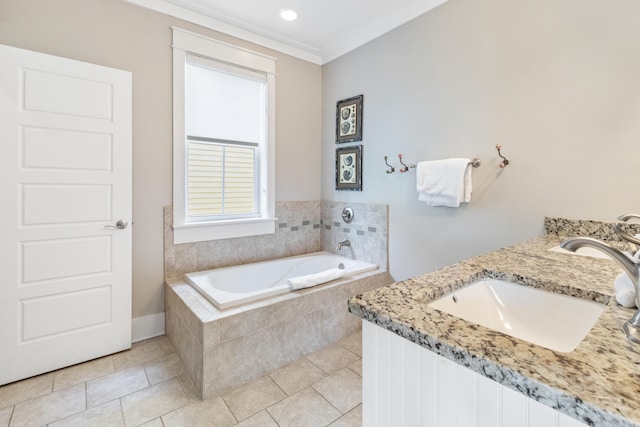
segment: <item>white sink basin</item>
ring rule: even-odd
[[[537,289],[527,286],[501,280],[487,278],[477,281],[429,303],[430,307],[503,333],[555,351],[564,352],[572,352],[589,332],[604,310],[605,306],[595,302]]]
[[[574,255],[578,255],[597,258],[608,259],[612,259],[602,252],[598,250],[591,247],[581,247],[575,252],[570,251],[563,248],[559,246],[556,246],[549,249],[549,251],[553,251],[555,252]]]

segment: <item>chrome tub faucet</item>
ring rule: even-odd
[[[338,243],[336,246],[336,250],[338,250],[338,251],[342,249],[342,247],[346,246],[351,247],[351,243],[348,239]]]

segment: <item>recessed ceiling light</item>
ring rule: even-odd
[[[290,21],[297,19],[298,15],[299,14],[295,11],[291,9],[281,9],[279,13],[280,13],[280,16],[283,20]]]

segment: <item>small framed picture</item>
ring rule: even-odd
[[[347,147],[336,149],[336,190],[347,190],[362,191],[362,145],[357,146]]]
[[[362,121],[363,95],[359,95],[351,98],[342,100],[337,102],[336,115],[336,143],[341,143],[358,141],[362,141]]]

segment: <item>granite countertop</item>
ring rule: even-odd
[[[559,235],[547,235],[463,261],[447,267],[356,296],[349,300],[349,311],[440,355],[589,425],[640,426],[640,345],[629,342],[621,330],[622,324],[633,315],[634,310],[621,307],[615,301],[613,283],[615,277],[623,270],[611,260],[547,251],[564,240]],[[428,307],[428,302],[483,277],[499,278],[607,304],[606,309],[590,332],[574,351],[567,353],[553,351],[458,318]]]

